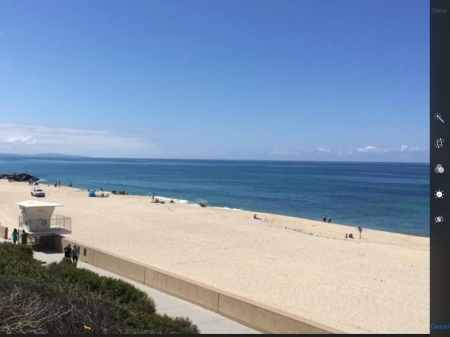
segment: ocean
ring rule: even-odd
[[[215,207],[271,213],[322,221],[324,216],[331,217],[333,223],[420,236],[429,236],[430,190],[429,164],[408,163],[316,162],[277,161],[174,160],[152,159],[117,159],[65,157],[15,156],[1,155],[0,160],[0,173],[28,173],[42,179],[41,188],[59,181],[66,186],[71,182],[74,188],[87,189],[122,190],[129,194],[148,196],[152,195],[189,203],[203,202],[209,207]]]

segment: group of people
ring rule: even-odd
[[[327,218],[326,215],[323,219],[323,222],[327,222]],[[328,217],[328,223],[331,223],[331,217]]]
[[[70,244],[68,244],[68,246],[64,248],[64,254],[65,258],[67,258],[71,259],[73,264],[77,265],[79,255],[80,251],[80,247],[76,245],[72,248]],[[21,237],[22,244],[26,244],[27,242],[27,233],[23,229],[21,236],[18,231],[15,227],[14,229],[11,236],[14,245],[18,244],[19,240],[19,234]]]
[[[29,181],[29,186],[39,186],[39,183],[37,181],[33,181],[31,178]]]
[[[80,247],[76,245],[72,248],[70,244],[68,244],[68,246],[64,248],[64,254],[65,258],[71,259],[73,264],[76,266],[77,264],[79,255]]]
[[[19,235],[21,238],[21,242],[24,244],[28,243],[27,242],[27,234],[24,229],[20,235],[19,232],[15,227],[11,235],[11,239],[13,242],[13,244],[18,244],[19,242]]]
[[[355,239],[354,238],[352,233],[347,234],[346,232],[345,236],[346,240],[347,238],[351,239]],[[358,227],[359,235],[360,240],[362,236],[362,228],[360,227]],[[325,215],[323,218],[323,222],[327,222],[327,218]],[[331,223],[331,217],[328,217],[328,223]],[[256,213],[254,218],[256,219]]]
[[[60,187],[61,186],[60,181],[55,181],[54,186],[55,187]]]
[[[111,192],[115,195],[126,195],[128,194],[124,191],[118,191],[114,190]]]
[[[348,234],[346,232],[345,236],[346,240],[347,238],[351,239],[355,239],[354,238],[352,233]],[[362,227],[358,227],[359,235],[360,240],[362,237],[362,231],[363,231]]]

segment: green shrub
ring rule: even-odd
[[[16,249],[22,253],[31,257],[33,257],[33,252],[34,254],[32,247],[28,245],[24,244],[19,244]]]
[[[93,297],[86,293],[80,292],[69,295],[62,289],[57,287],[53,284],[43,285],[44,291],[36,293],[27,289],[14,287],[7,293],[0,291],[0,334],[6,334],[29,333],[34,334],[38,333],[45,334],[80,334],[93,333],[97,334],[112,333],[121,333],[120,323],[115,316],[116,310],[115,303]]]
[[[74,334],[121,334],[125,333],[148,334],[199,334],[198,328],[189,319],[175,318],[157,314],[153,300],[143,292],[126,282],[102,276],[85,269],[78,269],[67,259],[45,266],[36,261],[27,247],[4,242],[0,247],[0,334],[19,333]]]
[[[76,268],[70,260],[65,258],[58,263],[55,262],[48,265],[47,269],[49,274],[52,277],[61,281],[62,282],[66,282],[70,284],[76,284],[81,287],[85,287],[89,291],[97,293],[100,293],[100,289],[102,281],[101,276],[88,270],[80,268]]]
[[[30,248],[25,245],[15,245],[9,242],[0,243],[0,274],[5,273],[9,275],[21,275],[22,277],[33,278],[42,278],[47,279],[47,276],[43,268],[39,262],[32,257],[32,250],[30,254]]]
[[[154,301],[143,292],[127,282],[117,279],[101,276],[89,270],[75,268],[71,262],[64,258],[60,263],[53,263],[48,266],[49,274],[61,280],[72,284],[76,284],[81,287],[85,287],[90,291],[104,297],[108,297],[113,299],[124,305],[131,304],[135,305],[142,311],[151,314],[156,313],[156,307]]]

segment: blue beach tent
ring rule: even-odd
[[[89,192],[89,197],[96,197],[95,192],[94,190],[93,190]]]

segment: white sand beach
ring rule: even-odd
[[[364,228],[363,239],[359,239],[357,228],[277,215],[258,213],[258,217],[266,217],[267,221],[253,219],[254,212],[234,211],[179,203],[154,204],[149,197],[113,195],[107,198],[88,198],[88,192],[72,188],[41,185],[46,193],[45,201],[60,203],[65,207],[55,209],[55,213],[72,217],[73,239],[150,265],[170,272],[350,333],[429,333],[430,305],[430,278],[430,239],[377,231]],[[12,183],[0,179],[0,223],[11,230],[17,227],[20,211],[16,203],[35,198],[30,196],[31,187],[26,183]],[[355,236],[354,240],[344,239],[345,233],[351,233]]]

